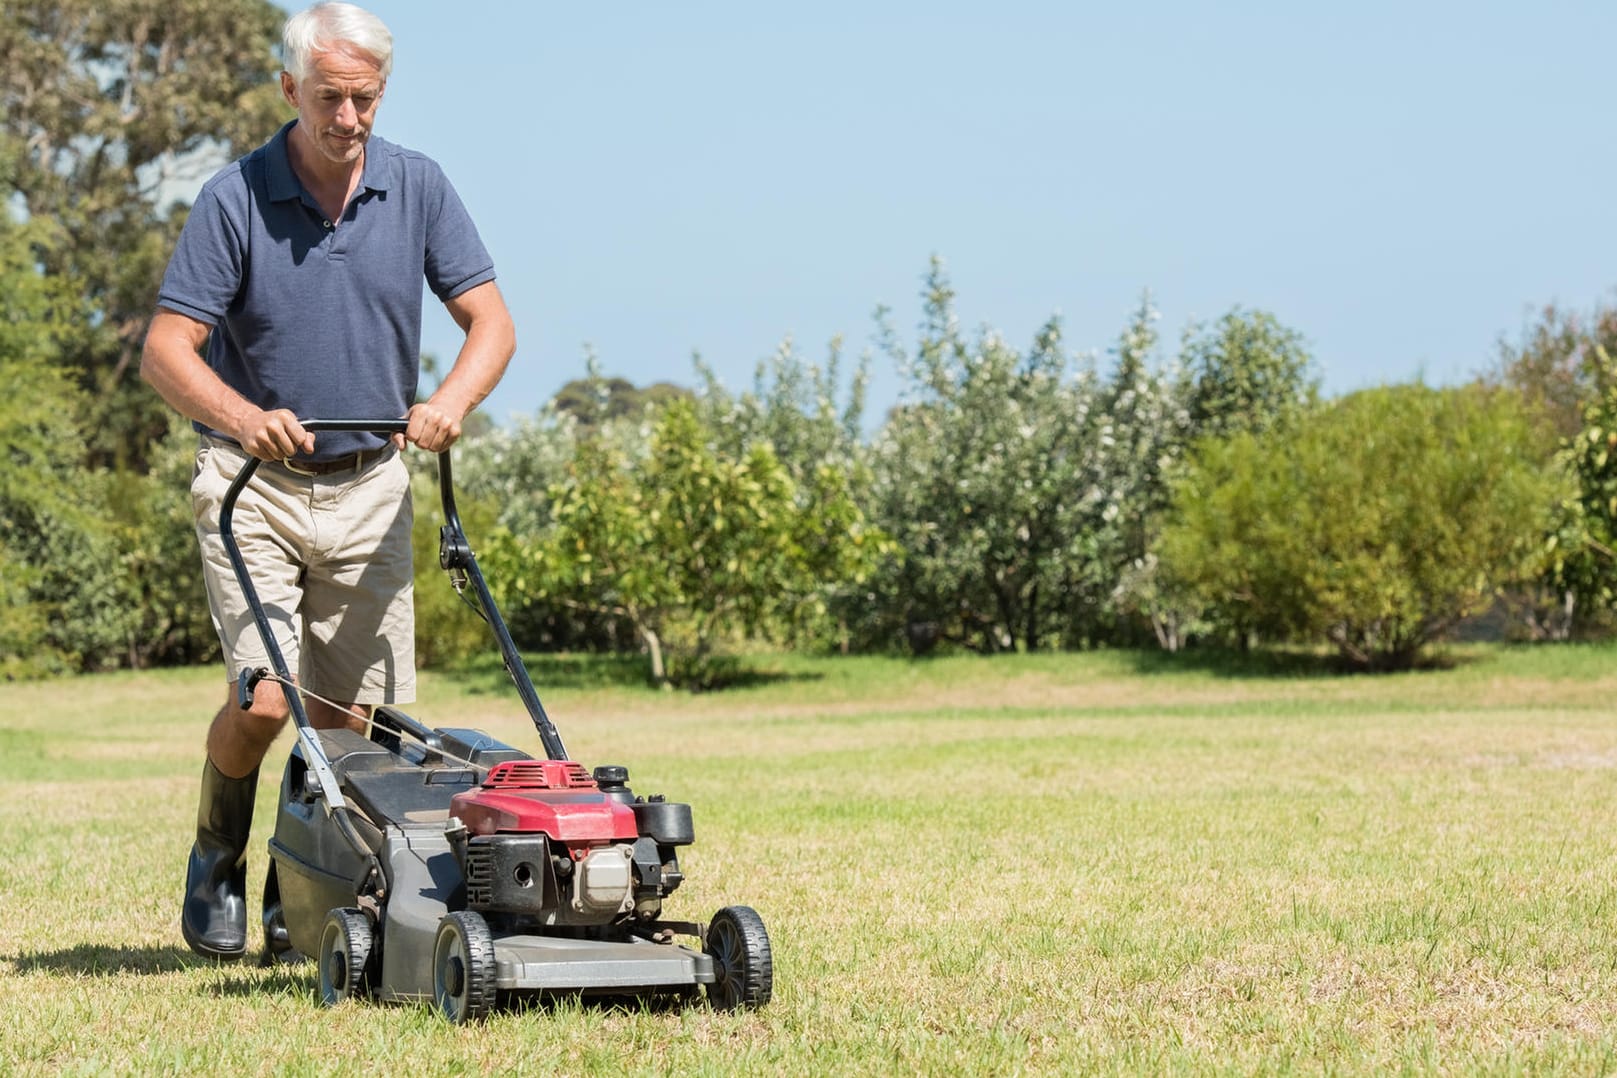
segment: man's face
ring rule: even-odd
[[[284,71],[281,76],[283,95],[297,109],[299,126],[319,156],[334,164],[350,164],[359,159],[373,126],[377,109],[385,88],[378,64],[367,54],[347,47],[334,50],[314,52],[308,74],[300,82]]]

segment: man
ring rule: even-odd
[[[235,676],[269,663],[218,535],[218,509],[228,482],[249,455],[268,462],[239,501],[233,529],[285,656],[303,687],[345,707],[309,701],[309,718],[321,729],[356,723],[353,711],[415,698],[408,477],[398,453],[407,441],[426,451],[441,451],[460,437],[462,420],[497,383],[515,349],[514,331],[487,252],[453,188],[432,160],[371,135],[391,69],[392,35],[376,16],[346,3],[320,3],[288,19],[281,89],[297,116],[264,145],[210,179],[195,202],[164,279],[142,357],[141,373],[202,435],[192,492],[210,607],[228,666],[227,698],[208,731],[196,841],[188,862],[181,932],[194,951],[211,957],[238,958],[246,948],[245,857],[259,765],[290,714],[282,686],[262,681],[248,711],[236,704]],[[428,401],[415,405],[423,279],[466,334],[454,366]],[[305,431],[299,417],[408,417],[403,436]]]

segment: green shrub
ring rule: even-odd
[[[429,458],[414,453],[412,482],[414,506],[413,551],[416,655],[418,668],[437,667],[455,664],[482,652],[492,653],[495,645],[491,630],[467,604],[472,598],[469,587],[465,599],[456,593],[439,560],[439,530],[444,521],[436,471]],[[456,508],[475,552],[481,555],[483,542],[493,531],[497,513],[493,503],[486,498],[466,497],[457,492]]]
[[[1408,385],[1363,391],[1334,401],[1303,423],[1259,434],[1241,433],[1200,443],[1174,484],[1171,509],[1157,549],[1170,579],[1236,639],[1329,641],[1355,666],[1399,669],[1414,664],[1422,648],[1464,617],[1488,606],[1501,586],[1537,572],[1543,535],[1566,482],[1548,460],[1548,448],[1512,395],[1479,387],[1443,390]]]

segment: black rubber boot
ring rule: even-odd
[[[246,923],[245,860],[257,786],[258,770],[238,780],[222,775],[209,758],[203,770],[196,842],[188,860],[181,933],[193,951],[207,957],[230,959],[242,957],[246,948]]]

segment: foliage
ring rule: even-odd
[[[691,391],[667,382],[661,382],[642,388],[621,377],[605,377],[600,375],[592,354],[588,357],[586,377],[569,380],[553,395],[550,405],[557,413],[571,417],[583,428],[592,429],[613,420],[638,419],[648,411],[678,399],[690,399]]]
[[[1172,381],[1153,368],[1155,315],[1146,299],[1120,345],[1116,373],[1108,380],[1064,352],[1059,319],[1049,320],[1024,356],[989,330],[970,340],[959,330],[953,307],[954,294],[936,259],[925,284],[922,334],[913,359],[884,331],[883,346],[908,376],[907,400],[890,415],[874,444],[874,519],[904,551],[874,582],[866,637],[875,643],[906,637],[914,650],[928,650],[940,640],[987,652],[1112,641],[1155,607],[1144,586],[1120,588],[1122,574],[1146,555],[1144,536],[1160,494],[1161,475],[1182,437],[1185,421]]]
[[[41,231],[37,223],[16,224],[0,211],[0,453],[0,601],[0,677],[32,676],[92,664],[120,634],[108,621],[118,608],[108,568],[114,547],[95,510],[94,495],[99,485],[77,474],[79,435],[76,423],[83,395],[50,361],[83,316],[72,293],[34,264],[29,241]]]
[[[940,262],[934,258],[923,290],[924,317],[916,355],[908,356],[884,325],[883,346],[909,380],[908,398],[891,413],[874,446],[874,517],[904,552],[901,560],[888,568],[874,590],[875,632],[901,633],[915,650],[925,652],[942,639],[987,652],[1038,646],[1050,627],[1050,610],[1061,602],[1061,547],[1075,532],[1071,521],[1088,492],[1077,476],[1083,457],[1072,452],[1081,445],[1095,391],[1092,374],[1071,381],[1057,320],[1045,325],[1026,359],[996,334],[985,331],[973,342],[961,332],[953,309],[954,294]]]
[[[30,222],[48,223],[50,237],[36,237],[34,251],[47,274],[72,289],[93,316],[81,325],[60,358],[87,391],[90,447],[102,461],[141,460],[148,444],[162,435],[166,422],[159,403],[131,375],[162,271],[183,215],[163,213],[178,184],[198,177],[271,134],[281,116],[274,51],[283,12],[265,0],[4,0],[0,10],[0,156],[6,162],[6,206],[20,208]]]
[[[1617,374],[1610,357],[1617,355],[1617,308],[1599,304],[1589,313],[1572,312],[1549,304],[1523,332],[1515,344],[1501,338],[1491,380],[1518,392],[1529,406],[1561,438],[1570,441],[1583,429],[1585,405],[1611,394]]]
[[[869,378],[869,360],[863,357],[852,375],[845,403],[841,403],[841,339],[832,340],[825,366],[805,362],[788,337],[767,360],[758,362],[751,391],[733,395],[698,355],[695,362],[702,391],[695,398],[701,419],[722,439],[726,451],[737,455],[756,444],[767,443],[796,480],[801,481],[823,464],[857,465],[865,456],[861,427]]]
[[[107,520],[117,552],[116,573],[127,623],[124,662],[133,667],[200,662],[218,657],[219,650],[200,570],[190,489],[198,439],[189,422],[176,414],[171,417],[166,435],[147,452],[152,468],[145,475],[126,470],[105,472]]]
[[[1102,414],[1108,419],[1098,443],[1096,476],[1109,490],[1108,506],[1116,510],[1088,523],[1089,548],[1102,556],[1091,572],[1098,580],[1110,580],[1113,588],[1108,596],[1089,594],[1076,610],[1069,631],[1072,640],[1138,643],[1132,625],[1143,620],[1160,646],[1175,651],[1200,624],[1183,599],[1165,587],[1151,546],[1168,500],[1167,479],[1185,451],[1191,422],[1178,365],[1163,371],[1156,362],[1158,314],[1147,293],[1115,346],[1116,370],[1102,397]]]
[[[769,448],[794,482],[800,517],[818,526],[803,529],[803,547],[814,576],[821,581],[819,601],[803,608],[814,613],[789,625],[793,642],[849,645],[848,624],[863,617],[867,594],[863,586],[876,562],[897,552],[885,535],[867,528],[864,507],[869,504],[872,476],[861,426],[869,377],[868,356],[860,359],[843,398],[840,339],[832,340],[825,366],[804,362],[789,337],[768,359],[757,364],[752,389],[738,395],[730,393],[698,356],[695,362],[702,391],[694,398],[701,422],[714,435],[719,453],[739,460],[761,445]]]
[[[564,479],[578,443],[578,425],[574,419],[548,406],[533,415],[474,438],[464,439],[454,447],[453,466],[458,495],[489,502],[496,513],[496,523],[518,535],[535,535],[549,527],[551,519],[548,497],[550,488]]]
[[[690,403],[676,402],[658,415],[643,455],[634,455],[605,438],[581,440],[567,479],[551,489],[552,530],[539,539],[525,541],[501,530],[491,545],[490,561],[515,593],[615,615],[630,623],[649,653],[653,680],[700,681],[710,676],[725,642],[735,634],[772,634],[784,631],[817,607],[821,573],[854,571],[865,536],[852,503],[833,505],[848,526],[839,541],[800,510],[798,487],[767,445],[756,445],[739,459],[719,453]]]
[[[493,652],[495,644],[490,630],[481,618],[470,595],[463,599],[454,589],[439,559],[439,530],[444,521],[436,469],[424,459],[413,460],[412,491],[414,508],[413,569],[416,661],[419,668],[434,668],[459,663],[476,654]],[[475,553],[481,539],[493,531],[496,513],[491,502],[456,491],[456,509]]]
[[[1284,326],[1268,312],[1233,309],[1211,328],[1194,326],[1186,333],[1180,360],[1186,380],[1185,403],[1192,427],[1198,436],[1223,435],[1243,430],[1258,433],[1292,421],[1317,398],[1317,384],[1311,377],[1312,359],[1300,334]]]
[[[173,570],[196,559],[186,492],[194,437],[130,374],[169,247],[184,215],[165,213],[160,202],[272,130],[280,114],[273,49],[282,12],[261,0],[157,4],[150,0],[4,0],[0,15],[0,193],[0,444],[8,458],[0,486],[0,604],[7,614],[0,632],[0,669],[10,676],[200,659],[215,649],[198,574]]]
[[[0,446],[5,446],[5,467],[0,469],[0,607],[6,614],[0,621],[0,674],[11,678],[72,668],[77,656],[61,649],[51,623],[60,620],[61,599],[44,586],[40,562],[54,562],[59,551],[52,546],[50,532],[53,522],[68,518],[85,523],[75,509],[70,460],[64,459],[75,432],[68,417],[77,403],[73,388],[60,374],[35,359],[0,355]]]
[[[0,633],[0,675],[15,677],[113,665],[128,641],[131,612],[122,600],[117,573],[119,557],[113,534],[101,520],[105,474],[82,475],[76,458],[77,432],[73,418],[80,394],[61,372],[36,360],[19,358],[0,361],[0,445],[5,449],[6,467],[0,471],[0,588],[6,618]]]
[[[494,540],[501,535],[506,549],[538,542],[554,525],[550,493],[567,479],[582,436],[608,442],[632,455],[642,450],[646,433],[638,423],[614,421],[595,428],[584,427],[573,417],[548,404],[535,415],[456,444],[454,472],[459,502],[483,508],[465,519],[469,539],[486,567],[494,557],[489,581],[515,639],[527,648],[584,650],[634,648],[638,642],[613,616],[566,601],[564,596],[546,591],[511,588]],[[487,514],[486,525],[476,519]]]
[[[1552,305],[1543,309],[1514,345],[1502,340],[1492,380],[1519,394],[1534,416],[1562,440],[1561,461],[1573,477],[1576,487],[1546,539],[1546,570],[1541,578],[1522,588],[1514,603],[1526,627],[1536,637],[1558,638],[1610,630],[1617,595],[1617,433],[1617,310],[1602,304],[1587,314],[1565,311]]]
[[[1593,620],[1590,615],[1610,611],[1617,600],[1617,376],[1611,356],[1602,345],[1596,345],[1584,367],[1592,373],[1590,395],[1580,403],[1580,429],[1562,443],[1559,459],[1572,478],[1573,487],[1548,538],[1545,580],[1583,615],[1583,622]]]
[[[1359,392],[1324,406],[1302,424],[1203,440],[1173,487],[1172,510],[1157,549],[1170,575],[1205,604],[1210,617],[1243,642],[1250,637],[1328,641],[1356,666],[1402,669],[1416,661],[1422,648],[1462,618],[1487,606],[1500,586],[1533,574],[1543,529],[1563,488],[1547,465],[1543,441],[1513,396],[1476,387],[1443,391],[1410,385]]]

